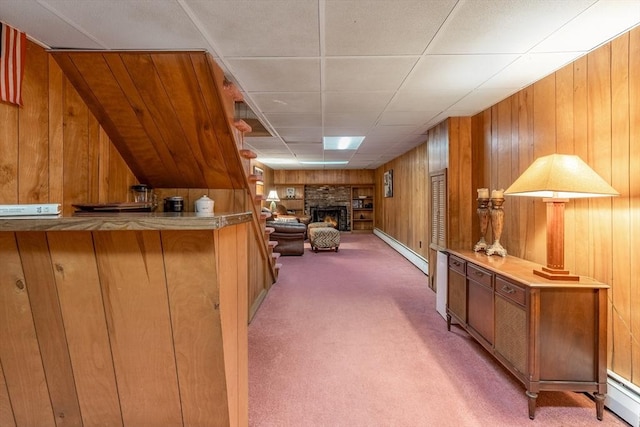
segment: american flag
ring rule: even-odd
[[[21,89],[24,67],[24,60],[26,48],[26,37],[25,33],[19,31],[5,24],[0,23],[0,100],[18,105],[22,105],[22,94]]]

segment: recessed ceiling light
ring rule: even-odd
[[[323,144],[325,150],[353,150],[357,149],[364,139],[364,136],[339,136],[335,137],[323,137]]]

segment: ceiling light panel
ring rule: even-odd
[[[323,145],[325,150],[356,150],[360,145],[364,139],[364,136],[344,136],[326,137],[326,135],[323,139]]]

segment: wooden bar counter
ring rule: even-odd
[[[203,217],[194,214],[130,213],[87,215],[49,219],[0,219],[0,426],[68,426],[91,425],[126,426],[240,426],[248,425],[247,306],[248,223],[252,213],[244,212]]]

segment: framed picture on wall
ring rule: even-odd
[[[253,174],[257,176],[257,180],[261,182],[263,181],[263,169],[257,166],[253,166]]]
[[[384,173],[384,197],[393,197],[393,170],[391,169]]]

